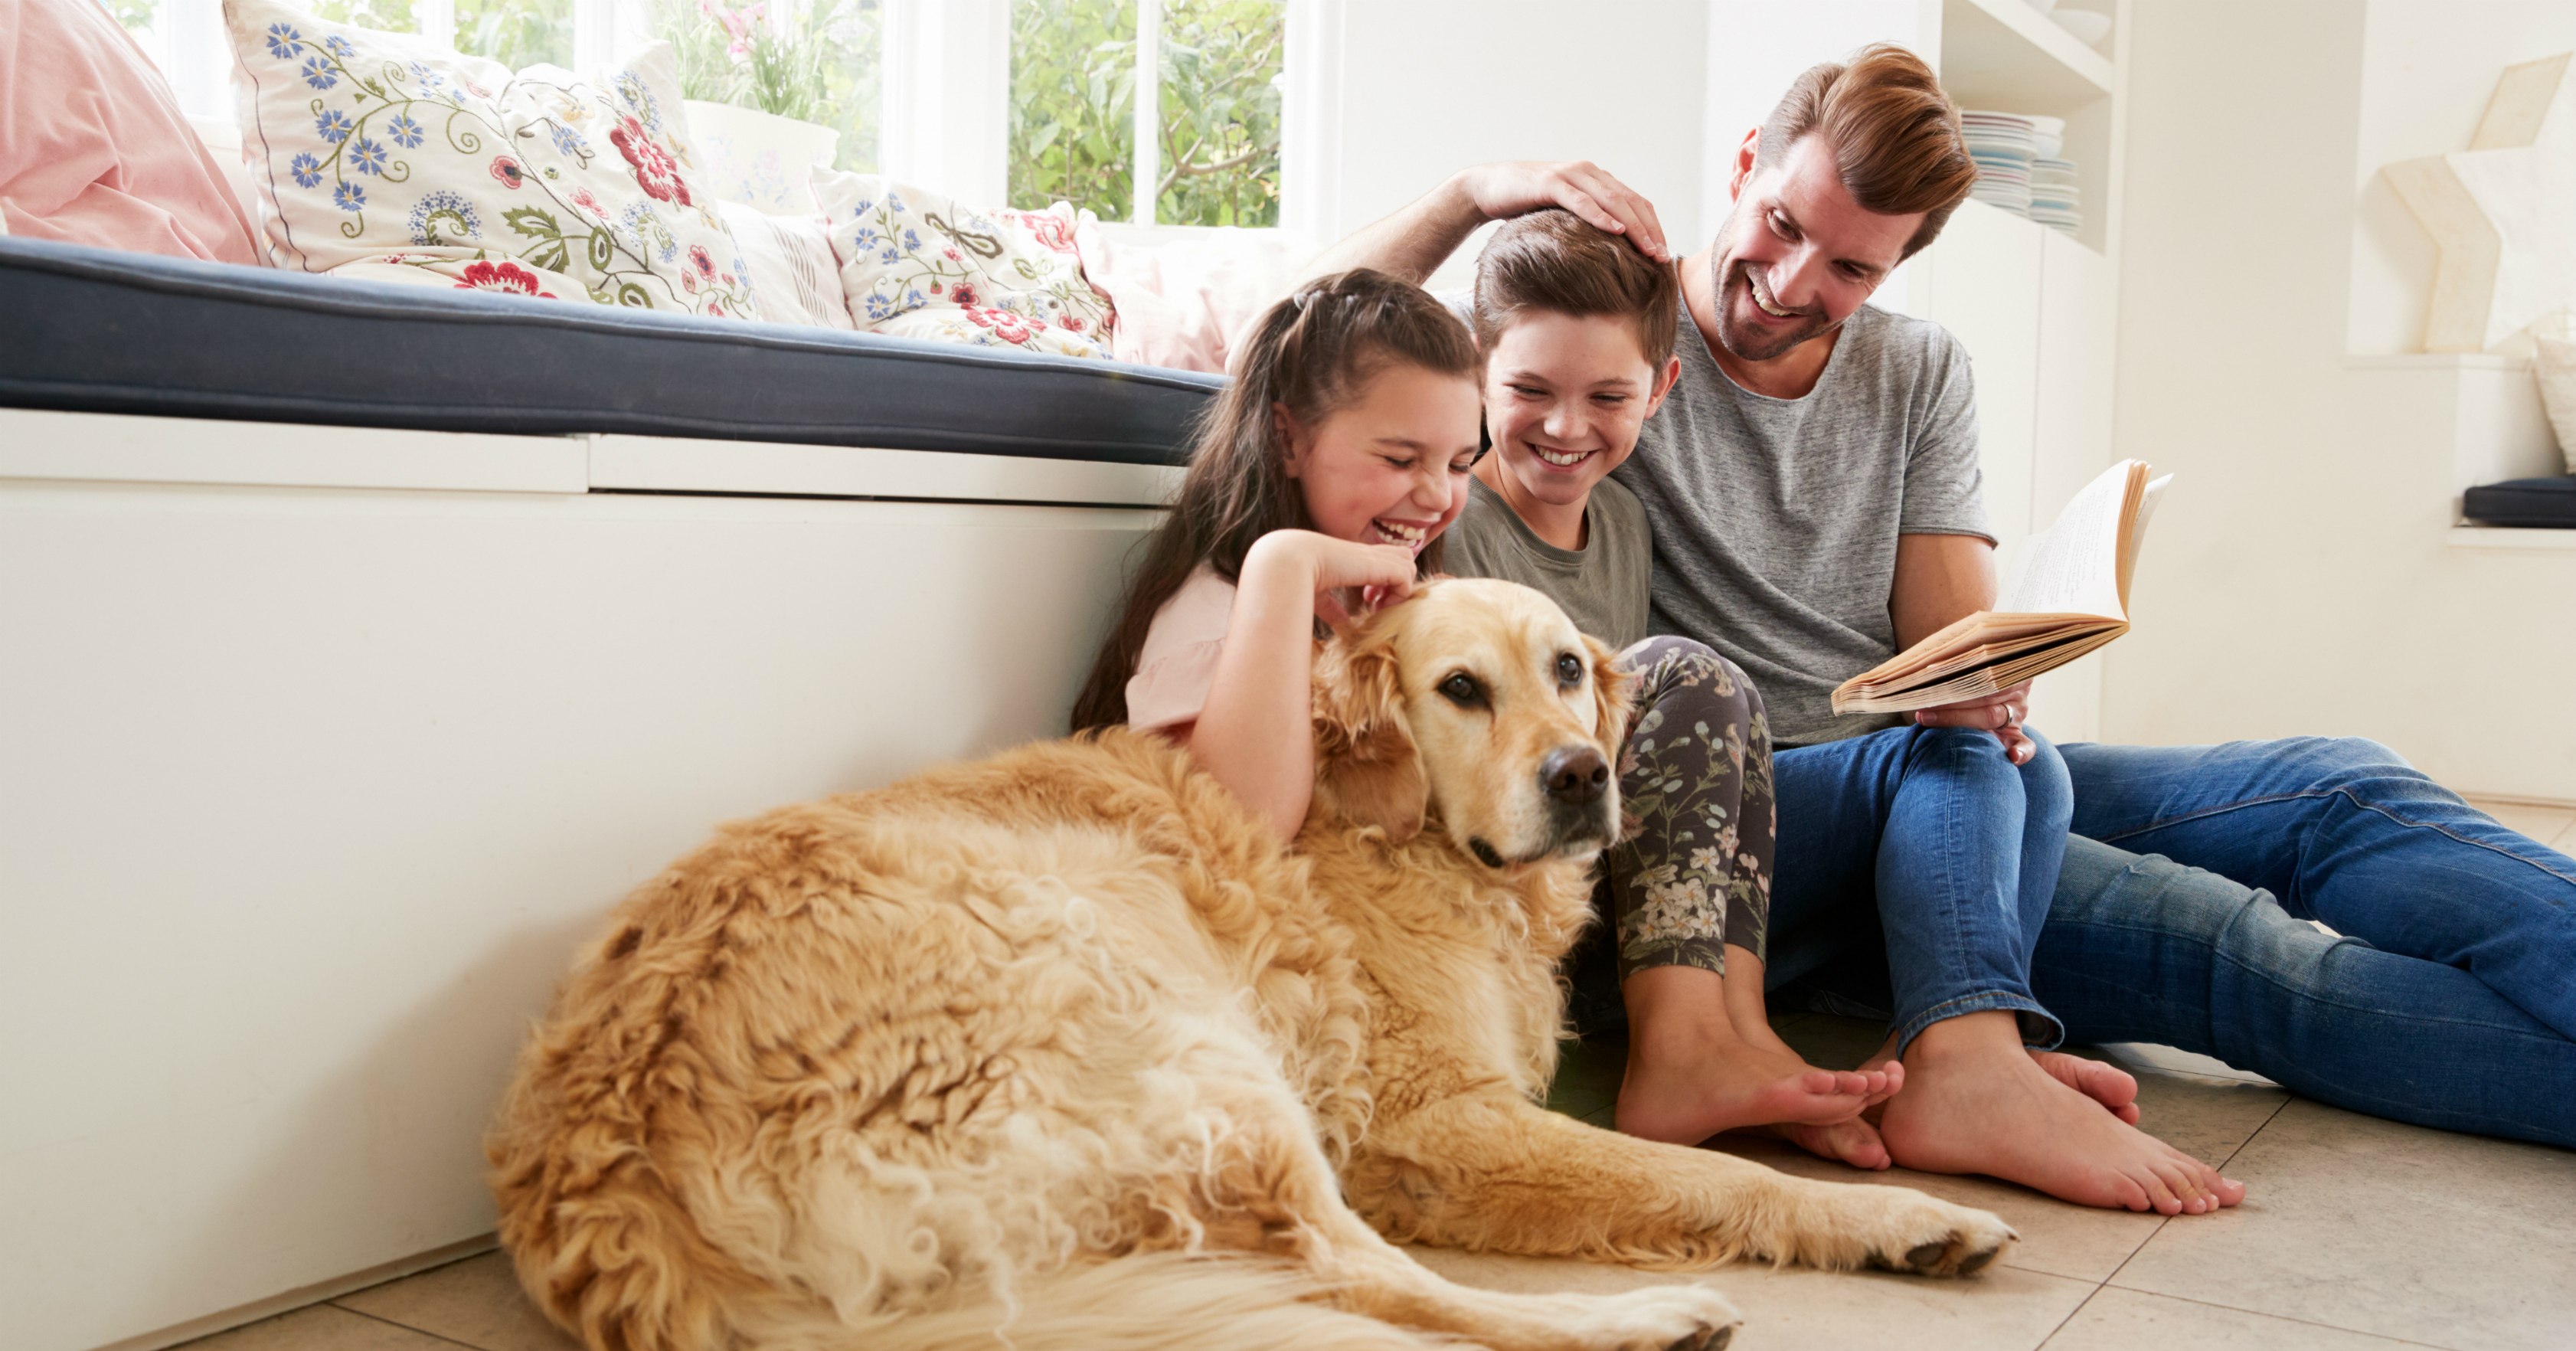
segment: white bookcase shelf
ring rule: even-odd
[[[1964,108],[2061,117],[2066,124],[2063,156],[2075,164],[2084,224],[2075,238],[2097,254],[2110,255],[2117,187],[2119,63],[2080,43],[2062,27],[2022,0],[1940,0],[1939,67],[1944,88]]]
[[[2015,100],[2009,110],[2065,116],[2113,93],[2115,71],[2111,60],[2078,42],[2069,32],[2021,0],[1943,0],[1942,73],[1945,86],[1964,105],[2006,107],[1977,101],[1986,98]]]

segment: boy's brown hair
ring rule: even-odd
[[[1537,310],[1579,317],[1606,316],[1632,321],[1648,364],[1659,373],[1675,349],[1680,302],[1678,279],[1672,266],[1649,259],[1625,238],[1608,233],[1559,208],[1547,208],[1507,220],[1491,238],[1477,262],[1472,324],[1480,347],[1489,352],[1502,331],[1524,311]]]
[[[1756,168],[1774,166],[1802,136],[1820,132],[1833,148],[1841,184],[1860,208],[1883,215],[1925,214],[1925,220],[1905,246],[1908,257],[1933,241],[1956,206],[1970,194],[1978,172],[1965,146],[1958,111],[1929,67],[1904,47],[1882,43],[1862,48],[1847,64],[1824,62],[1801,73],[1764,123],[1756,153]]]

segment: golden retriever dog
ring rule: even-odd
[[[1123,730],[1039,745],[730,825],[624,903],[577,964],[524,1054],[488,1145],[503,1237],[533,1298],[596,1351],[1309,1347],[1706,1348],[1724,1345],[1739,1319],[1721,1294],[1691,1282],[1602,1296],[1506,1295],[1457,1287],[1413,1262],[1399,1242],[1692,1269],[1740,1258],[1945,1274],[1977,1271],[2016,1237],[1998,1218],[1897,1187],[1803,1181],[1721,1153],[1642,1142],[1544,1110],[1564,1015],[1555,966],[1590,917],[1591,863],[1620,820],[1611,760],[1626,710],[1607,656],[1539,594],[1504,582],[1441,580],[1321,648],[1314,685],[1319,777],[1309,821],[1288,849],[1173,744]]]

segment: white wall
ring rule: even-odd
[[[2576,593],[2576,549],[2470,549],[2451,544],[2456,380],[2439,371],[2346,361],[2348,341],[2395,327],[2384,279],[2362,287],[2355,255],[2375,159],[2461,144],[2501,66],[2566,49],[2567,42],[2518,29],[2534,47],[2500,50],[2490,15],[2531,17],[2543,6],[2479,6],[2468,24],[2459,6],[2412,1],[2245,4],[2224,0],[2157,0],[2134,13],[2114,448],[2179,474],[2153,529],[2134,588],[2135,631],[2108,651],[2103,733],[2114,741],[2174,744],[2316,732],[2373,736],[2458,789],[2576,800],[2576,725],[2553,710],[2576,652],[2566,605]]]
[[[1341,65],[1341,102],[1326,152],[1332,210],[1313,227],[1325,238],[1335,238],[1401,207],[1465,165],[1495,159],[1590,159],[1650,198],[1675,239],[1698,239],[1708,0],[1610,0],[1574,8],[1548,0],[1487,0],[1471,6],[1446,0],[1318,0],[1335,8]]]

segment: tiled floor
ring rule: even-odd
[[[1897,1182],[2001,1214],[2024,1237],[2007,1262],[1962,1281],[1743,1267],[1707,1275],[1748,1318],[1736,1348],[2097,1351],[2128,1346],[2339,1350],[2412,1345],[2471,1351],[2561,1351],[2576,1346],[2576,1153],[2393,1124],[2300,1100],[2259,1078],[2165,1048],[2122,1046],[2100,1052],[2138,1072],[2146,1128],[2249,1185],[2245,1205],[2213,1216],[2165,1218],[2079,1208],[1997,1181],[1904,1173],[1863,1175],[1764,1138],[1723,1136],[1715,1146],[1811,1178]],[[193,1351],[571,1351],[576,1345],[533,1311],[500,1253],[478,1256],[190,1344]],[[1503,1290],[1610,1291],[1675,1279],[1614,1267],[1416,1250],[1421,1261],[1460,1283]],[[1617,1047],[1598,1045],[1571,1057],[1554,1093],[1557,1108],[1606,1125],[1619,1071]],[[1794,1013],[1778,1020],[1783,1035],[1818,1064],[1851,1064],[1878,1042],[1874,1024]],[[2482,803],[2510,825],[2563,850],[2576,849],[2576,810]]]

